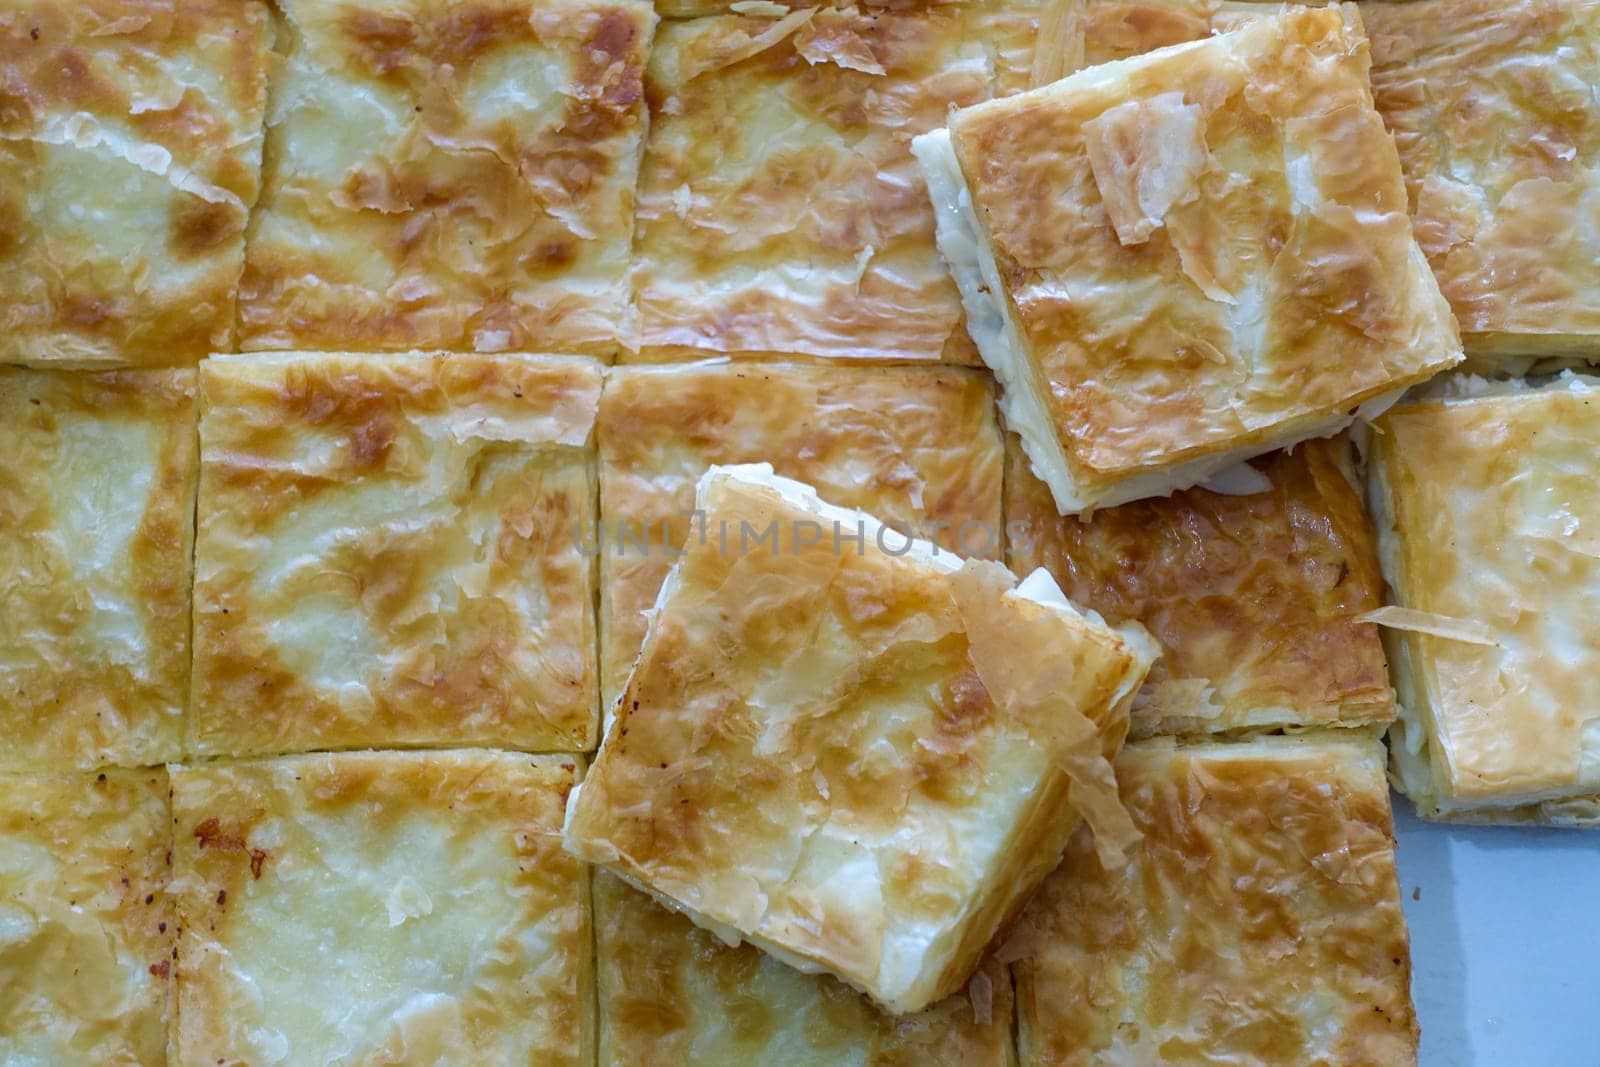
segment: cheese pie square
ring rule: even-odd
[[[576,751],[593,747],[598,724],[592,563],[583,549],[593,538],[595,484],[590,440],[601,383],[597,364],[579,357],[284,354],[213,359],[202,369],[201,478],[196,559],[192,743],[196,754],[252,754],[338,748],[480,745],[538,751]]]
[[[1096,610],[1109,619],[1141,622],[1164,649],[1132,708],[1131,736],[1215,734],[1319,726],[1380,727],[1394,720],[1395,704],[1378,627],[1367,616],[1381,606],[1382,585],[1374,533],[1358,493],[1347,439],[1305,442],[1292,451],[1273,453],[1237,470],[1227,492],[1199,488],[1097,511],[1091,519],[1058,515],[1047,488],[1032,473],[1013,436],[1008,435],[1006,484],[1007,560],[1018,575],[1044,566],[1074,603]]]
[[[560,848],[559,831],[563,800],[583,770],[579,757],[459,752],[322,754],[258,761],[214,762],[172,770],[176,843],[174,885],[181,923],[172,1063],[190,1067],[250,1063],[585,1064],[593,1062],[593,992],[588,872]]]
[[[1155,655],[1142,631],[1117,632],[1076,612],[1042,572],[1021,587],[998,563],[970,561],[893,533],[866,514],[821,503],[813,489],[758,467],[714,467],[700,482],[696,502],[706,521],[665,583],[637,664],[589,775],[568,806],[567,847],[651,893],[733,944],[743,939],[801,970],[831,972],[897,1014],[918,1011],[967,984],[987,945],[1055,862],[1080,813],[1096,828],[1108,857],[1128,840],[1107,761],[1125,734],[1127,706]]]
[[[1600,32],[1600,4],[1590,0],[1426,0],[1420,3],[1363,3],[1360,10],[1372,40],[1374,96],[1398,148],[1414,213],[1414,231],[1458,319],[1469,356],[1477,365],[1515,367],[1528,357],[1591,356],[1600,342],[1600,106],[1591,89],[1600,78],[1600,56],[1593,44]]]
[[[940,221],[940,245],[966,295],[969,329],[1004,387],[1004,411],[1063,513],[1073,513],[1186,488],[1245,458],[1335,431],[1462,358],[1454,322],[1411,232],[1398,157],[1368,92],[1366,43],[1353,11],[1296,9],[1250,21],[1230,33],[1085,70],[1043,88],[955,113],[948,127],[916,141]]]
[[[616,369],[608,374],[598,420],[602,520],[600,526],[602,665],[605,709],[612,706],[640,649],[648,616],[677,552],[697,525],[694,509],[695,485],[712,465],[771,462],[776,472],[812,485],[833,502],[867,511],[966,556],[1000,557],[1002,451],[991,385],[984,374],[959,368],[757,363],[701,364]]]
[[[1392,603],[1388,641],[1402,711],[1390,738],[1397,783],[1425,817],[1478,822],[1525,822],[1600,827],[1600,702],[1593,687],[1600,651],[1594,620],[1600,613],[1600,493],[1592,473],[1600,448],[1600,379],[1567,375],[1539,387],[1468,379],[1395,408],[1374,426],[1370,491]]]
[[[211,351],[231,348],[246,225],[259,188],[262,120],[267,98],[268,8],[255,0],[0,0],[0,362],[78,368],[192,365]]]
[[[646,79],[652,119],[638,192],[636,287],[644,361],[666,361],[720,354],[977,362],[962,324],[961,299],[934,245],[934,215],[910,149],[911,137],[941,125],[950,108],[986,101],[1016,35],[1005,30],[999,3],[887,9],[860,7],[785,7],[662,24]]]
[[[168,890],[173,838],[166,770],[159,768],[45,776],[0,774],[0,1062],[17,1065],[118,1064],[158,1067],[166,1063],[169,997],[177,928]]]
[[[190,589],[197,466],[195,372],[191,369],[77,373],[0,367],[0,734],[0,770],[47,770],[161,763],[181,756],[190,666]]]
[[[1082,835],[1028,906],[1002,956],[1014,957],[1020,1063],[1068,1065],[1239,1063],[1357,1066],[1416,1064],[1418,1031],[1410,994],[1410,945],[1399,898],[1383,747],[1376,739],[1348,740],[1313,734],[1188,747],[1157,741],[1128,745],[1116,762],[1123,800],[1143,837],[1125,868],[1109,871],[1096,864]]]
[[[861,994],[828,975],[804,974],[749,945],[731,946],[603,870],[594,876],[600,1064],[609,1067],[721,1064],[781,1064],[785,1067],[834,1067],[839,1064],[910,1067],[960,1067],[1011,1064],[1012,982],[1002,965],[988,959],[965,988],[920,1013],[904,1016],[887,1015]]]
[[[252,226],[240,300],[241,344],[244,349],[550,351],[607,355],[636,344],[628,281],[634,192],[647,117],[641,87],[656,15],[642,0],[282,0],[281,64],[266,130],[264,193]]]

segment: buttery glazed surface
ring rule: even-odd
[[[201,479],[195,593],[194,749],[208,755],[370,746],[492,744],[538,751],[582,751],[593,746],[597,730],[592,565],[581,553],[593,530],[595,490],[589,443],[600,389],[599,368],[589,359],[566,357],[285,354],[208,361],[202,372]]]
[[[254,221],[240,299],[243,348],[353,350],[436,348],[487,351],[549,350],[606,353],[635,345],[627,281],[636,175],[646,120],[641,83],[656,16],[648,4],[632,0],[285,0],[280,46],[285,53],[267,125],[262,206]]]
[[[0,733],[0,769],[28,770],[159,763],[182,755],[183,715],[189,680],[189,594],[196,467],[195,371],[130,371],[84,374],[0,368]]]
[[[1006,312],[1019,330],[1021,351],[985,352],[1043,412],[1060,451],[1027,441],[1036,463],[1063,463],[1089,500],[1108,498],[1117,483],[1190,460],[1327,432],[1359,404],[1428,377],[1461,358],[1453,323],[1411,235],[1397,156],[1367,89],[1368,48],[1351,13],[1330,7],[1253,20],[1234,33],[1085,72],[1040,90],[962,111],[952,118],[950,137],[1003,285]]]
[[[251,0],[0,0],[0,362],[87,367],[193,364],[210,352],[232,348],[236,290],[243,261],[246,222],[258,192],[262,117],[267,95],[267,8]]]
[[[1395,137],[1413,207],[1416,235],[1457,317],[1470,352],[1555,355],[1593,344],[1600,331],[1600,108],[1592,89],[1600,79],[1600,3],[1590,0],[1427,0],[1421,3],[1363,3],[1360,8],[1373,44],[1372,84],[1378,107]]]
[[[866,367],[783,364],[723,365],[620,369],[608,375],[598,419],[602,513],[601,612],[604,707],[614,704],[642,643],[649,611],[678,550],[696,524],[691,515],[696,483],[711,465],[770,461],[778,474],[810,484],[828,501],[863,510],[883,520],[917,526],[959,555],[999,557],[1002,458],[992,385],[982,374],[954,368]],[[648,548],[623,537],[648,532]]]
[[[1374,1],[1358,5],[1371,45],[1373,99],[1398,148],[1417,240],[1460,325],[1469,357],[1491,367],[1498,357],[1576,355],[1600,330],[1600,141],[1600,109],[1588,88],[1600,80],[1600,57],[1590,42],[1600,33],[1600,5],[1590,0],[1426,0],[1416,3]],[[1067,47],[1079,67],[1106,62],[1223,32],[1274,8],[1270,5],[1202,0],[1088,0],[1074,5]]]
[[[0,776],[0,1011],[0,1060],[8,1064],[107,1064],[158,1067],[166,1062],[169,993],[176,926],[167,890],[172,826],[165,769],[51,776]]]
[[[991,0],[983,3],[872,8],[801,8],[781,17],[739,13],[661,26],[647,77],[652,126],[640,182],[637,285],[644,359],[658,360],[713,353],[977,361],[962,323],[960,299],[934,245],[932,207],[908,146],[912,137],[942,124],[951,106],[973,105],[1017,86],[1032,50],[1023,43],[1034,23],[1027,3]]]
[[[832,976],[803,974],[749,945],[733,947],[602,870],[594,875],[600,1065],[615,1067],[727,1064],[772,1064],[787,1067],[999,1067],[1011,1063],[1012,996],[1009,974],[991,959],[967,987],[918,1014],[893,1017]]]
[[[174,890],[182,925],[178,956],[175,1062],[186,1067],[213,1067],[218,1063],[337,1063],[582,1064],[593,1062],[589,882],[581,864],[560,850],[562,805],[583,767],[577,757],[468,752],[354,753],[204,764],[173,770]]]
[[[1170,741],[1129,745],[1116,762],[1123,801],[1144,837],[1126,868],[1109,873],[1097,864],[1085,836],[1075,838],[1064,861],[1025,910],[1013,945],[1021,1058],[1025,1064],[1082,1065],[1244,1063],[1399,1067],[1416,1061],[1417,1031],[1409,994],[1410,949],[1399,901],[1383,750],[1379,742],[1270,738],[1239,745],[1174,747]]]
[[[965,984],[986,945],[1053,863],[1080,811],[1112,840],[1121,825],[1104,753],[1121,744],[1129,701],[1150,663],[1144,645],[1059,606],[1008,593],[1014,580],[997,564],[880,551],[870,522],[864,551],[805,544],[801,523],[857,522],[861,513],[825,508],[799,483],[750,480],[764,468],[721,468],[706,475],[696,502],[707,513],[708,538],[692,538],[670,582],[594,766],[568,812],[567,840],[578,853],[676,902],[699,922],[747,936],[785,958],[837,974],[897,1012],[916,1011]],[[777,531],[772,548],[739,549],[745,525]]]
[[[1047,488],[1031,472],[1014,439],[1008,437],[1006,483],[1007,561],[1019,575],[1043,565],[1073,602],[1115,621],[1139,621],[1161,643],[1164,652],[1132,708],[1132,736],[1228,732],[1254,728],[1370,725],[1391,721],[1395,708],[1378,627],[1357,620],[1382,602],[1374,533],[1346,469],[1347,440],[1316,441],[1253,462],[1271,487],[1239,497],[1196,489],[1098,511],[1091,520],[1059,516]]]
[[[1428,764],[1425,774],[1401,776],[1425,813],[1516,808],[1544,801],[1549,807],[1506,814],[1536,821],[1600,823],[1600,704],[1593,696],[1600,646],[1593,620],[1600,615],[1600,494],[1595,490],[1594,457],[1599,446],[1600,381],[1565,378],[1535,390],[1489,389],[1486,395],[1429,399],[1396,407],[1377,424],[1373,462],[1375,507],[1383,540],[1385,573],[1397,605],[1486,628],[1488,643],[1417,632],[1397,632],[1396,683],[1411,717],[1404,730]]]

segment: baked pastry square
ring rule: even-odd
[[[1397,144],[1411,199],[1416,236],[1460,324],[1469,357],[1478,365],[1514,367],[1533,357],[1591,357],[1600,342],[1600,109],[1591,88],[1600,78],[1600,58],[1592,44],[1600,32],[1600,3],[1568,0],[1426,0],[1417,4],[1363,3],[1362,16],[1372,40],[1374,97]]]
[[[603,870],[594,876],[600,1064],[609,1067],[766,1063],[797,1067],[834,1067],[840,1063],[942,1067],[1011,1064],[1012,997],[1010,979],[1003,965],[987,959],[967,987],[919,1014],[888,1016],[861,994],[828,975],[803,974],[749,945],[731,946]]]
[[[809,484],[834,503],[863,510],[966,556],[1000,557],[1002,453],[991,384],[983,373],[958,368],[756,363],[618,368],[608,374],[598,420],[602,520],[600,526],[602,667],[606,710],[615,702],[643,642],[647,618],[677,552],[697,525],[693,510],[696,483],[710,466],[771,461],[777,473]]]
[[[189,678],[190,586],[197,471],[195,377],[193,369],[76,373],[0,367],[0,733],[0,770],[47,770],[161,763],[181,755]]]
[[[1233,32],[1083,71],[1038,90],[956,112],[948,128],[915,142],[940,218],[940,245],[966,296],[969,329],[1004,387],[1004,412],[1064,514],[1187,488],[1242,459],[1335,431],[1462,358],[1454,323],[1411,232],[1397,156],[1367,89],[1367,47],[1352,9],[1295,9],[1250,21]]]
[[[1413,799],[1423,817],[1480,822],[1524,822],[1600,827],[1600,704],[1593,696],[1600,644],[1593,622],[1600,607],[1600,496],[1591,473],[1600,435],[1593,416],[1600,402],[1600,379],[1566,376],[1539,388],[1466,379],[1431,397],[1399,405],[1374,426],[1370,494],[1391,598],[1389,645],[1402,712],[1390,738],[1397,785]]]
[[[166,1063],[170,977],[176,933],[168,890],[172,829],[166,770],[158,768],[46,776],[0,776],[0,1034],[0,1060],[8,1064],[120,1064],[158,1066]]]
[[[733,14],[662,25],[646,79],[652,118],[639,189],[636,288],[642,333],[641,359],[658,361],[726,354],[977,362],[962,324],[961,300],[934,244],[934,216],[910,149],[911,137],[942,124],[949,109],[990,98],[997,42],[975,21],[986,5],[938,6],[901,10],[822,6],[763,14]]]
[[[251,230],[239,308],[243,349],[551,351],[606,355],[636,343],[628,281],[634,191],[646,119],[642,80],[656,15],[644,0],[283,0],[285,56],[267,126],[263,196]]]
[[[993,937],[1055,862],[1080,813],[1096,826],[1108,857],[1127,841],[1108,762],[1126,730],[1126,709],[1155,652],[1141,631],[1118,632],[1077,613],[1041,573],[1019,588],[1000,564],[961,559],[890,532],[863,513],[821,503],[813,490],[761,466],[712,468],[701,481],[695,505],[705,514],[706,537],[694,537],[664,587],[639,659],[589,775],[568,805],[567,847],[651,893],[733,944],[743,939],[801,970],[831,972],[898,1014],[918,1011],[965,985]]]
[[[1383,727],[1395,717],[1395,705],[1379,630],[1367,617],[1381,605],[1382,587],[1374,534],[1358,493],[1348,440],[1313,441],[1255,460],[1235,472],[1227,493],[1197,488],[1099,511],[1090,519],[1059,516],[1047,488],[1031,472],[1014,436],[1008,435],[1006,483],[1007,561],[1019,575],[1044,566],[1074,603],[1098,611],[1111,621],[1132,620],[1143,624],[1164,650],[1131,709],[1131,736],[1224,734],[1312,727]]]
[[[599,367],[581,357],[283,354],[212,359],[202,369],[201,480],[196,558],[192,742],[195,753],[236,755],[338,748],[481,745],[539,751],[592,749],[597,727],[593,565],[583,548],[593,537],[595,485],[590,440],[600,388]]]
[[[563,800],[583,769],[578,757],[458,752],[346,753],[196,765],[172,771],[176,842],[174,888],[181,920],[173,1062],[188,1067],[228,1063],[592,1064],[593,994],[588,875],[559,845]]]
[[[246,225],[259,188],[262,119],[267,97],[268,8],[256,0],[101,0],[67,4],[54,0],[0,0],[0,339],[0,362],[79,368],[192,365],[212,351],[231,348]]]
[[[1349,740],[1315,735],[1188,747],[1157,741],[1128,745],[1116,762],[1123,800],[1143,836],[1125,868],[1110,872],[1095,864],[1081,835],[1025,911],[1013,940],[1000,954],[1014,958],[1020,1060],[1025,1065],[1248,1063],[1323,1064],[1338,1067],[1416,1064],[1418,1032],[1410,995],[1410,943],[1399,899],[1383,748],[1375,739]]]

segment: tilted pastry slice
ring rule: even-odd
[[[1006,416],[1063,514],[1184,489],[1236,462],[1311,437],[1328,435],[1462,358],[1455,324],[1411,232],[1398,159],[1367,88],[1367,45],[1352,11],[1296,9],[1250,21],[1233,32],[1082,71],[1047,87],[954,113],[949,126],[915,141],[939,218],[940,245],[964,292],[969,329],[1003,385]]]
[[[1410,944],[1400,903],[1383,750],[1378,740],[1309,735],[1187,747],[1163,740],[1130,744],[1116,761],[1123,801],[1143,836],[1124,868],[1108,872],[1091,862],[1085,837],[1074,838],[1064,862],[1027,906],[1014,937],[997,955],[1014,960],[1020,1060],[1025,1067],[1234,1063],[1399,1067],[1416,1062],[1418,1033],[1410,992]]]
[[[605,871],[594,873],[599,1063],[605,1067],[698,1067],[702,1064],[772,1064],[787,1067],[837,1067],[840,1063],[874,1067],[1001,1067],[1011,1063],[1012,1000],[1010,979],[1002,964],[988,958],[965,988],[915,1014],[894,1016],[830,975],[802,974],[749,945],[731,946]]]
[[[1096,827],[1108,857],[1127,842],[1107,759],[1125,734],[1127,707],[1155,652],[1142,630],[1115,631],[1074,611],[1043,573],[1018,586],[999,564],[967,561],[890,532],[866,514],[823,504],[813,490],[760,466],[709,470],[696,495],[704,526],[666,581],[636,666],[589,777],[568,806],[567,845],[734,942],[743,938],[801,969],[830,971],[896,1012],[917,1011],[967,982],[983,950],[1056,859],[1080,812]]]
[[[455,751],[422,753],[362,752],[201,764],[173,769],[174,888],[181,920],[173,1062],[189,1067],[242,1063],[592,1064],[595,1051],[588,872],[559,846],[562,804],[583,768],[579,757]]]
[[[1600,666],[1600,496],[1593,465],[1600,448],[1600,379],[1566,376],[1541,387],[1463,379],[1427,397],[1397,406],[1374,426],[1370,497],[1393,607],[1385,609],[1391,660],[1402,709],[1390,745],[1398,785],[1427,817],[1476,822],[1515,822],[1600,827],[1600,701],[1595,694],[1595,675]]]
[[[1199,488],[1097,511],[1091,519],[1058,515],[1047,488],[1033,476],[1014,436],[1008,435],[1006,483],[1007,561],[1019,575],[1044,566],[1073,601],[1113,619],[1143,623],[1164,650],[1133,705],[1130,736],[1226,734],[1328,726],[1381,729],[1395,718],[1395,704],[1378,627],[1367,616],[1381,604],[1382,588],[1374,532],[1363,508],[1347,440],[1311,441],[1238,467],[1228,493]]]

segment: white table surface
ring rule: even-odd
[[[1402,897],[1412,939],[1413,993],[1421,1026],[1421,1065],[1429,1067],[1600,1067],[1600,831],[1446,827],[1417,820],[1404,797],[1393,797]]]

